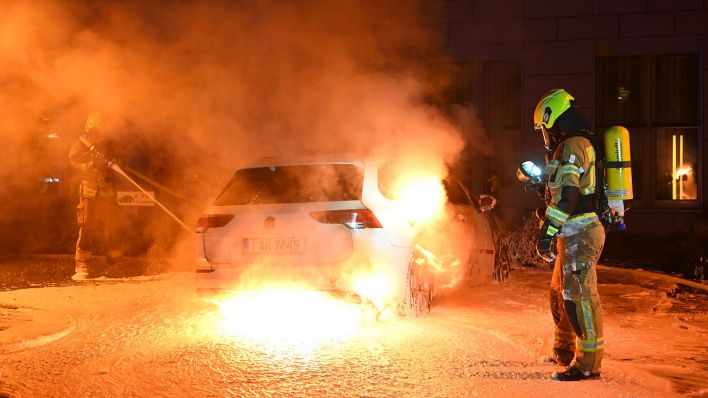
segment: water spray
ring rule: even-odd
[[[102,153],[84,136],[80,136],[79,141],[88,148],[92,156],[104,163],[111,169],[123,177],[153,201],[158,206],[185,229],[190,234],[194,232],[192,228],[189,227],[181,220],[161,203],[152,195],[151,195],[129,176],[123,171],[121,167],[117,164],[115,159],[109,158]]]

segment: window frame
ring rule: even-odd
[[[475,120],[482,124],[487,132],[486,143],[498,153],[499,146],[504,145],[508,146],[508,139],[513,133],[521,130],[524,115],[522,111],[523,95],[523,61],[515,59],[499,59],[495,58],[456,62],[433,60],[427,63],[426,76],[426,102],[446,112],[452,111],[455,106],[473,105],[476,111]],[[512,93],[518,97],[510,102],[517,120],[513,123],[510,116],[508,124],[498,119],[491,120],[494,115],[487,115],[488,86],[486,80],[491,69],[499,65],[503,65],[518,72],[518,76],[508,76],[508,78],[518,79],[518,91]],[[484,154],[479,151],[472,152],[465,150],[458,161],[459,174],[462,184],[476,192],[489,194],[488,179],[494,175],[498,175],[498,171],[507,168],[502,159]],[[441,82],[452,84],[453,87],[445,87]]]
[[[697,60],[698,80],[699,91],[704,84],[702,75],[703,65],[703,60],[699,51],[689,53],[635,54],[626,54],[607,56],[596,56],[594,72],[594,87],[596,98],[595,126],[598,132],[603,132],[612,125],[602,120],[602,108],[604,99],[602,89],[599,85],[601,80],[599,63],[605,58],[640,57],[643,77],[641,91],[646,92],[649,97],[645,99],[643,120],[637,123],[624,125],[630,132],[639,131],[642,138],[639,143],[632,139],[631,144],[641,146],[642,160],[639,185],[641,190],[639,198],[632,201],[632,206],[640,209],[702,211],[704,202],[704,191],[703,148],[704,138],[703,96],[699,94],[697,98],[698,118],[695,124],[663,125],[658,122],[657,101],[659,85],[656,79],[657,67],[657,58],[665,56],[695,56]],[[659,199],[657,180],[659,131],[672,129],[681,130],[695,129],[697,133],[697,154],[696,167],[697,199],[693,200],[681,200]],[[633,177],[637,175],[633,171]]]

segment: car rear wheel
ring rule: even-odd
[[[408,274],[408,285],[409,289],[408,296],[407,315],[414,317],[421,316],[430,312],[432,304],[434,287],[434,278],[427,265],[424,261],[417,261],[414,259],[409,263]]]

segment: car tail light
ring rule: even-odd
[[[352,229],[378,228],[382,228],[382,225],[372,211],[368,209],[349,209],[347,210],[334,210],[310,212],[310,216],[320,223],[329,224],[342,224]]]
[[[235,216],[231,214],[211,214],[200,217],[197,223],[196,230],[199,234],[205,232],[210,228],[217,227],[221,227],[225,225],[232,220]]]

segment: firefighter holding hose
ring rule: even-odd
[[[545,182],[547,208],[536,246],[538,254],[549,263],[555,261],[551,285],[551,309],[555,325],[555,337],[553,355],[541,358],[542,362],[566,366],[565,371],[553,373],[552,378],[559,381],[576,381],[599,377],[604,343],[603,336],[602,313],[597,286],[596,266],[605,242],[605,230],[597,214],[597,192],[605,188],[598,186],[596,165],[598,161],[596,151],[591,141],[592,137],[587,120],[575,109],[573,97],[563,89],[555,89],[548,92],[541,98],[534,111],[534,127],[542,132],[547,152],[547,162],[543,176]]]
[[[71,148],[69,154],[69,162],[72,167],[79,172],[81,179],[79,197],[79,202],[77,206],[77,221],[79,228],[75,254],[75,273],[72,277],[73,280],[82,280],[95,276],[98,271],[96,254],[100,251],[106,252],[110,263],[117,254],[111,247],[114,242],[113,229],[109,222],[111,218],[111,210],[115,211],[116,203],[116,193],[114,183],[114,174],[110,167],[111,163],[97,157],[93,151],[94,145],[100,146],[102,154],[112,156],[112,149],[110,143],[99,132],[101,121],[101,114],[93,113],[87,119],[84,131],[79,139]]]

